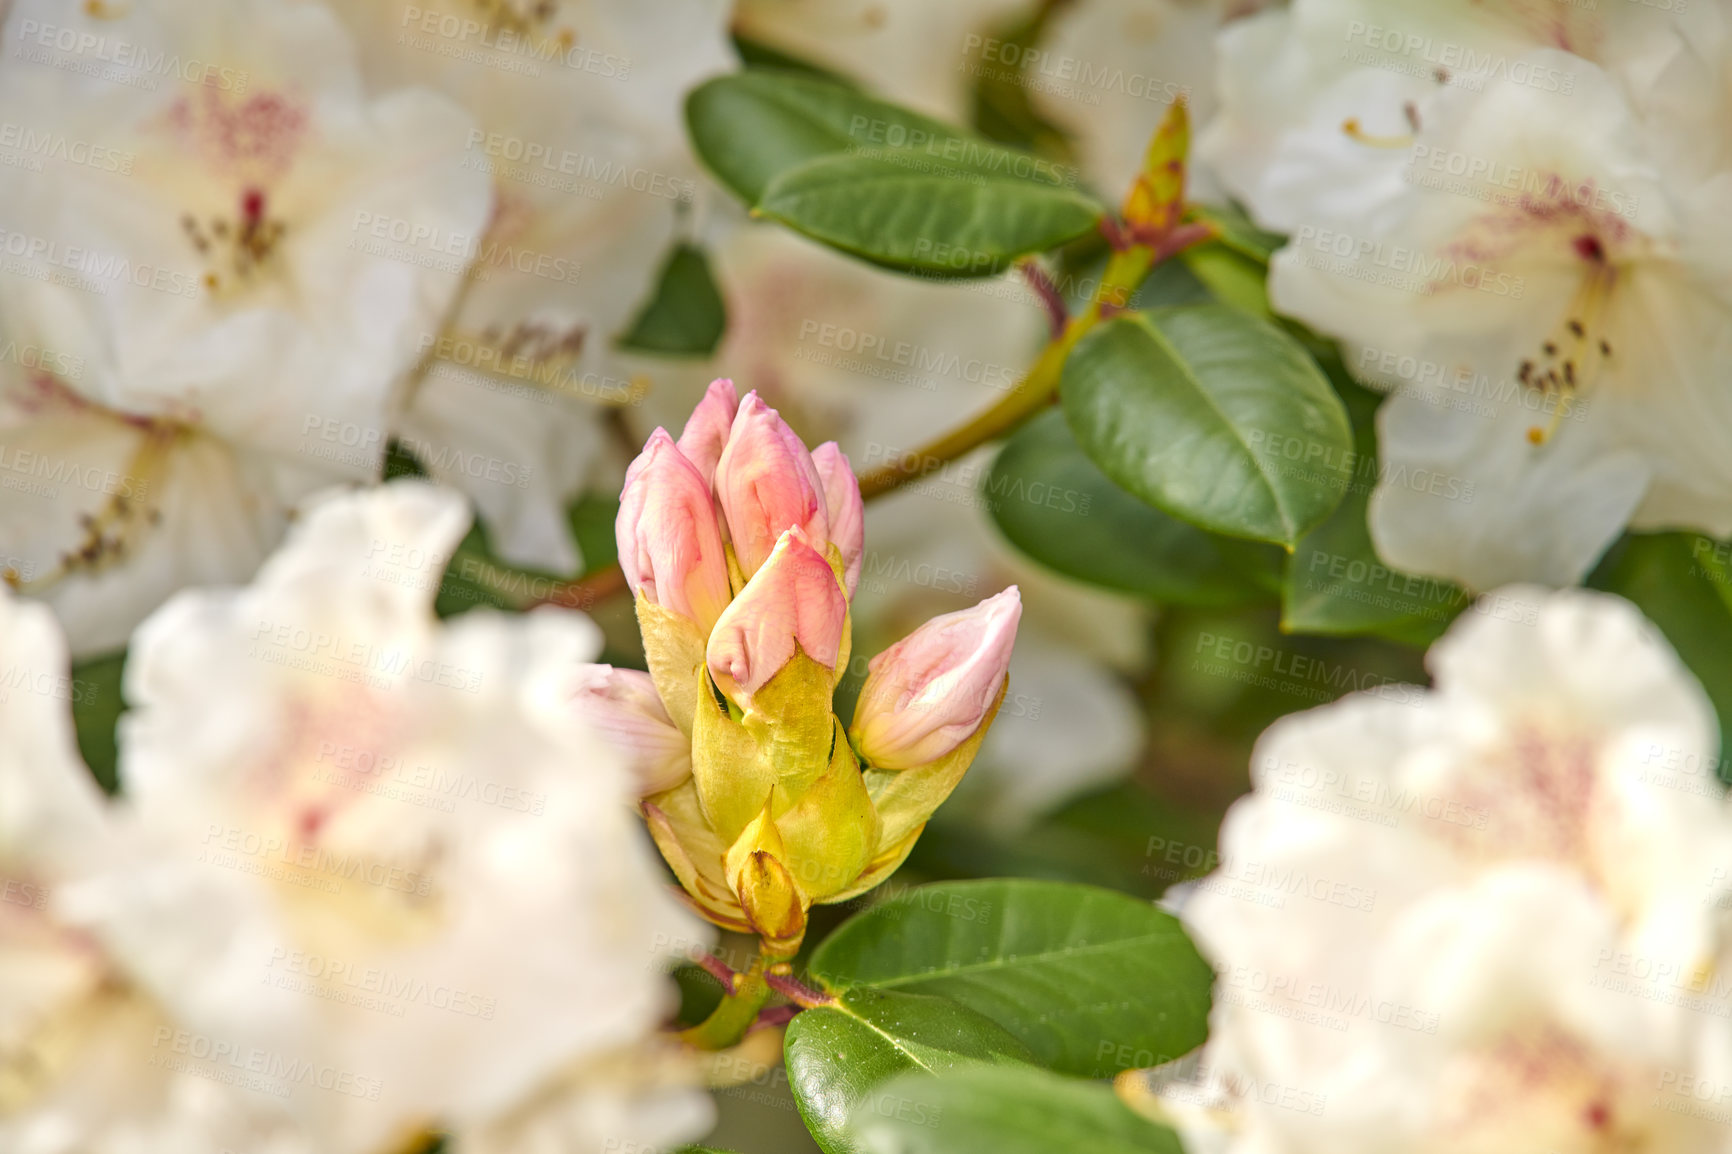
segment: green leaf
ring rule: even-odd
[[[988,1018],[1018,1037],[1041,1064],[1068,1073],[1099,1077],[1176,1058],[1203,1042],[1213,974],[1173,918],[1143,901],[1094,887],[1016,878],[919,886],[850,920],[818,946],[810,958],[809,971],[833,989],[873,988],[947,997]]]
[[[753,69],[713,79],[695,89],[687,99],[686,118],[694,150],[718,179],[749,205],[757,204],[766,186],[780,173],[817,158],[873,146],[926,148],[930,143],[941,148],[949,141],[967,139],[962,131],[925,116],[867,96],[844,84],[799,72],[765,69]]]
[[[1275,548],[1214,535],[1164,514],[1114,485],[1080,450],[1059,412],[1044,414],[1017,432],[997,457],[983,485],[997,526],[1014,545],[1049,568],[1086,582],[1163,602],[1202,606],[1226,606],[1264,599],[1280,585],[1282,554]]]
[[[1245,212],[1235,204],[1220,205],[1190,205],[1190,214],[1194,219],[1208,224],[1214,229],[1216,236],[1215,242],[1250,260],[1266,265],[1275,251],[1285,244],[1285,237],[1258,228]]]
[[[1347,488],[1353,465],[1351,430],[1345,410],[1321,370],[1296,340],[1275,326],[1222,304],[1163,309],[1116,317],[1082,339],[1066,363],[1061,390],[1067,417],[1085,452],[1121,487],[1172,515],[1218,533],[1291,545],[1330,514]]]
[[[1692,533],[1629,534],[1611,549],[1589,580],[1593,586],[1628,598],[1658,627],[1701,683],[1714,705],[1723,735],[1732,734],[1732,547]],[[1722,780],[1732,784],[1732,773],[1724,756],[1718,766]]]
[[[1274,314],[1268,300],[1266,288],[1267,266],[1220,244],[1204,244],[1185,249],[1181,256],[1181,264],[1188,269],[1206,286],[1214,299],[1260,318],[1273,320]]]
[[[904,1076],[883,1087],[857,1109],[855,1127],[861,1149],[869,1154],[1126,1154],[1182,1154],[1182,1146],[1174,1132],[1136,1114],[1107,1087],[1061,1078],[1038,1070],[984,1067],[962,1071],[943,1079]]]
[[[1154,266],[1131,296],[1128,307],[1134,311],[1172,306],[1209,304],[1217,300],[1205,283],[1196,276],[1183,260],[1168,260]]]
[[[1036,165],[1048,164],[1000,149],[977,158],[978,164],[957,163],[913,150],[880,149],[814,159],[780,174],[764,190],[757,211],[823,243],[886,267],[937,276],[976,277],[997,273],[1021,256],[1053,248],[1091,231],[1102,215],[1101,206],[1084,193],[1036,178]]]
[[[810,60],[788,52],[735,30],[730,38],[743,65],[750,70],[773,70],[790,71],[827,80],[833,83],[849,87],[856,87],[850,79]]]
[[[1291,633],[1377,636],[1424,647],[1441,635],[1469,601],[1467,594],[1455,584],[1439,578],[1406,574],[1383,563],[1374,550],[1366,520],[1370,485],[1356,485],[1328,521],[1302,539],[1292,556],[1282,598],[1282,630]]]
[[[1001,1026],[952,1001],[938,997],[861,988],[845,993],[836,1006],[802,1011],[788,1027],[784,1047],[789,1084],[809,1130],[827,1154],[851,1154],[858,1149],[848,1130],[850,1116],[877,1086],[907,1072],[942,1073],[975,1063],[1030,1063],[1033,1055]]]
[[[682,243],[675,246],[661,268],[655,292],[618,344],[625,349],[676,356],[708,356],[715,350],[725,330],[726,320],[724,301],[714,281],[705,252],[694,246]]]
[[[71,671],[71,702],[75,735],[83,760],[103,789],[112,795],[118,791],[117,762],[117,723],[126,709],[122,693],[123,669],[126,656],[125,651],[73,664]]]
[[[750,70],[708,81],[687,98],[687,119],[694,148],[718,179],[760,212],[834,247],[891,268],[948,276],[988,276],[1022,254],[1045,250],[1092,231],[1103,210],[1096,201],[1071,187],[1075,174],[1067,167],[990,141],[827,80],[790,71]]]
[[[619,505],[618,495],[596,492],[582,495],[567,508],[568,523],[582,554],[585,574],[592,573],[614,564],[617,559],[616,523]]]
[[[1355,430],[1355,469],[1350,490],[1329,518],[1299,542],[1290,560],[1282,594],[1282,628],[1285,632],[1336,635],[1373,635],[1424,647],[1440,636],[1471,599],[1460,587],[1443,579],[1406,574],[1384,564],[1375,551],[1367,521],[1368,502],[1378,476],[1375,413],[1381,397],[1347,379],[1343,368],[1338,370],[1335,383],[1352,417]]]

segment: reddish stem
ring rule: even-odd
[[[726,993],[730,996],[736,995],[736,972],[719,958],[712,955],[706,954],[696,959],[696,963],[713,976],[721,983]]]
[[[765,973],[766,983],[775,991],[788,998],[802,1008],[815,1008],[834,1004],[835,997],[808,986],[789,975],[772,972]]]
[[[754,1030],[784,1025],[795,1017],[804,1008],[796,1005],[781,1005],[764,1009],[760,1012],[751,1029]]]
[[[1063,334],[1069,318],[1062,296],[1043,268],[1034,259],[1026,259],[1017,265],[1032,289],[1040,299],[1048,314],[1051,336],[1056,339]]]

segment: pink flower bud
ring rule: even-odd
[[[573,711],[624,754],[644,796],[676,786],[691,774],[691,740],[680,731],[669,717],[648,673],[604,665],[587,665],[580,669],[571,703]]]
[[[864,544],[864,507],[859,485],[850,463],[835,442],[827,442],[812,452],[812,459],[822,481],[825,498],[830,539],[840,550],[846,573],[846,584],[850,600],[857,589]]]
[[[616,523],[619,563],[634,594],[641,593],[659,606],[690,619],[707,632],[729,602],[730,592],[726,557],[711,495],[696,467],[682,455],[665,430],[658,428],[627,472]]]
[[[970,609],[934,618],[872,659],[860,694],[851,733],[856,749],[877,768],[907,769],[932,763],[959,747],[982,726],[998,697],[1007,672],[1021,610],[1019,592],[1014,585]]]
[[[731,379],[721,378],[713,381],[688,420],[677,443],[681,453],[697,468],[707,487],[712,487],[717,464],[727,441],[739,404],[736,390]]]
[[[765,561],[785,530],[801,528],[814,542],[828,541],[829,531],[823,483],[804,443],[773,409],[752,392],[741,401],[715,473],[714,491],[726,518],[729,535],[743,574],[749,579]]]
[[[712,631],[706,653],[709,668],[722,692],[737,700],[747,700],[794,658],[797,649],[833,672],[837,666],[847,617],[848,603],[829,563],[800,529],[785,531],[766,562],[732,601]]]

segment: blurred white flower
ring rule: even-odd
[[[1493,6],[1470,0],[1299,0],[1229,25],[1218,37],[1218,111],[1197,139],[1197,157],[1266,228],[1289,233],[1319,217],[1359,220],[1402,184],[1402,174],[1413,159],[1408,147],[1435,102],[1477,92],[1508,77],[1567,102],[1575,83],[1574,70],[1519,60],[1525,52],[1550,47],[1598,62],[1620,76],[1654,82],[1697,42],[1705,53],[1724,40],[1706,6],[1694,6],[1687,19],[1678,6],[1549,4],[1548,0],[1524,0]]]
[[[571,1135],[601,1117],[620,1141],[695,1137],[706,1112],[700,1094],[678,1091],[650,1045],[673,991],[664,960],[707,941],[707,932],[668,895],[632,808],[636,788],[621,757],[572,716],[569,705],[580,665],[595,658],[600,634],[582,614],[548,609],[515,619],[477,610],[444,627],[431,617],[432,593],[468,519],[458,497],[420,482],[399,481],[365,493],[322,497],[245,590],[182,593],[140,627],[128,659],[121,771],[131,822],[152,853],[147,861],[84,883],[74,895],[79,916],[192,1031],[334,1073],[327,1090],[285,1102],[321,1150],[366,1154],[430,1126],[483,1135],[499,1125]],[[574,1076],[615,1055],[655,1071],[655,1083]],[[678,1111],[626,1109],[627,1100],[654,1102],[657,1085]]]
[[[463,259],[429,259],[435,245],[480,231],[490,204],[486,176],[462,169],[468,121],[456,106],[426,91],[373,96],[361,88],[352,43],[323,7],[289,0],[244,0],[215,7],[189,0],[76,5],[26,0],[12,9],[0,95],[0,196],[6,257],[0,283],[0,460],[0,554],[13,584],[50,601],[67,625],[75,652],[118,646],[143,615],[182,584],[244,580],[282,532],[285,511],[308,492],[339,479],[375,477],[382,457],[388,395],[458,286]],[[421,244],[374,242],[373,227]]]
[[[1482,599],[1428,655],[1436,689],[1393,687],[1277,721],[1254,751],[1254,792],[1231,809],[1221,834],[1221,867],[1197,885],[1183,918],[1218,971],[1210,1041],[1201,1053],[1202,1082],[1169,1085],[1165,1106],[1198,1141],[1237,1151],[1490,1151],[1728,1150],[1732,1135],[1711,1103],[1732,1085],[1726,910],[1732,903],[1732,816],[1717,777],[1715,720],[1706,696],[1657,633],[1629,604],[1604,595],[1513,586]]]
[[[1033,14],[1033,0],[830,0],[738,0],[734,20],[736,29],[747,38],[827,68],[864,85],[881,98],[953,123],[965,123],[971,119],[971,96],[980,68],[999,66],[978,58],[1018,17]]]
[[[1224,25],[1269,5],[1273,0],[1083,0],[1057,9],[1038,46],[1040,54],[1023,65],[1022,80],[1037,108],[1076,141],[1084,171],[1102,193],[1115,202],[1127,192],[1142,169],[1150,139],[1174,99],[1184,97],[1194,127],[1205,126],[1216,111],[1216,37]],[[1192,198],[1218,200],[1221,191],[1207,168],[1192,165],[1187,173]]]
[[[684,94],[708,77],[737,67],[726,36],[727,0],[573,0],[457,6],[449,10],[398,0],[350,0],[340,8],[359,39],[368,74],[381,83],[426,85],[457,100],[477,119],[462,160],[464,169],[491,176],[496,206],[483,234],[468,237],[474,264],[454,317],[425,333],[427,360],[394,428],[434,478],[462,489],[475,501],[495,552],[508,561],[568,574],[581,563],[564,514],[568,502],[591,485],[616,477],[621,463],[609,456],[599,427],[603,406],[635,403],[643,387],[614,345],[650,296],[666,253],[702,210],[698,168],[684,139]]]
[[[94,782],[79,759],[72,735],[70,704],[91,688],[68,675],[66,644],[49,610],[0,591],[0,731],[6,735],[0,746],[0,1148],[18,1154],[218,1154],[226,1148],[280,1154],[306,1151],[276,1112],[274,1091],[294,1087],[263,1077],[247,1080],[248,1071],[200,1048],[148,998],[130,985],[120,970],[88,936],[61,918],[59,889],[123,856]]]
[[[1332,0],[1259,17],[1226,33],[1225,112],[1202,147],[1264,224],[1292,233],[1271,266],[1270,297],[1277,309],[1347,342],[1349,366],[1365,381],[1398,391],[1380,416],[1383,469],[1369,517],[1376,548],[1393,566],[1486,589],[1510,580],[1579,581],[1624,527],[1732,532],[1732,398],[1721,369],[1732,346],[1732,248],[1722,209],[1732,182],[1677,145],[1676,109],[1693,101],[1713,108],[1723,102],[1726,36],[1690,17],[1633,6],[1500,11],[1454,3],[1379,8]],[[1697,153],[1722,153],[1713,137]]]

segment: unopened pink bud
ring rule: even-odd
[[[847,591],[851,600],[857,588],[864,545],[864,506],[858,482],[850,463],[835,442],[827,442],[812,452],[812,459],[822,481],[831,541],[840,551],[845,569]]]
[[[729,602],[730,592],[726,557],[710,491],[695,466],[683,456],[665,430],[658,428],[627,472],[616,527],[619,561],[631,590],[670,611],[685,616],[707,632]]]
[[[1007,672],[1021,611],[1019,592],[1014,585],[970,609],[934,618],[871,660],[850,731],[856,748],[874,767],[904,769],[926,765],[955,750],[982,726],[998,697]]]
[[[823,484],[809,451],[782,418],[752,391],[741,402],[716,469],[714,487],[742,573],[749,579],[769,556],[786,529],[800,528],[816,543],[828,540],[829,530]]]
[[[678,786],[691,772],[690,739],[679,730],[668,715],[648,673],[604,665],[586,665],[579,672],[572,702],[573,711],[624,754],[644,796]]]
[[[737,393],[731,379],[721,378],[712,382],[685,425],[677,443],[682,454],[693,463],[707,486],[712,487],[717,464],[725,447],[739,404]]]
[[[800,529],[785,531],[769,558],[726,609],[710,636],[705,658],[718,686],[731,698],[746,700],[786,666],[798,650],[834,672],[838,661],[849,605],[829,563]]]

